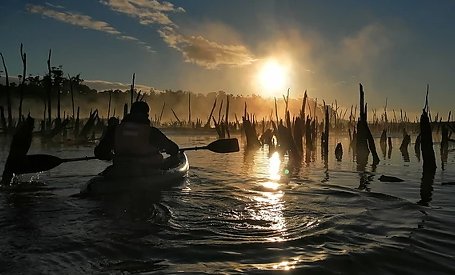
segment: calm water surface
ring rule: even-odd
[[[188,152],[191,168],[188,177],[180,187],[167,191],[99,198],[82,198],[71,195],[79,193],[79,186],[104,169],[109,163],[96,160],[63,164],[53,170],[37,175],[24,175],[21,181],[35,180],[26,189],[13,192],[6,190],[0,191],[0,274],[71,274],[178,273],[255,273],[288,272],[312,274],[455,274],[455,185],[441,183],[455,182],[455,152],[451,153],[442,171],[439,153],[439,145],[435,145],[438,167],[433,183],[422,183],[422,166],[414,154],[413,145],[409,147],[410,160],[405,162],[399,150],[400,140],[395,139],[391,158],[381,156],[381,163],[375,168],[368,166],[365,172],[358,172],[348,148],[346,138],[332,139],[330,159],[325,165],[321,160],[319,147],[313,161],[293,164],[285,157],[269,153],[267,149],[229,154],[217,154],[206,151]],[[92,155],[92,147],[42,147],[37,140],[32,146],[31,153],[47,153],[65,157]],[[215,137],[191,137],[173,136],[174,140],[183,147],[207,144]],[[336,142],[342,142],[344,149],[343,162],[336,162],[333,152]],[[381,174],[403,178],[405,182],[387,183],[377,180]],[[0,165],[3,169],[8,147],[7,141],[2,140],[1,145]]]

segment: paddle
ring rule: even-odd
[[[37,154],[33,155],[28,155],[24,156],[21,160],[16,162],[14,166],[13,172],[16,174],[35,173],[49,170],[63,163],[68,162],[82,161],[86,160],[97,159],[97,158],[93,156],[89,157],[71,158],[66,159],[51,155],[43,154]],[[218,153],[224,153],[239,152],[239,146],[238,141],[235,137],[230,139],[223,139],[217,140],[205,146],[184,148],[180,149],[180,151],[198,150],[202,150],[206,149]]]
[[[195,147],[181,148],[180,151],[199,150],[209,150],[213,152],[220,153],[227,153],[238,152],[239,150],[239,144],[237,138],[230,138],[228,139],[221,139],[214,141],[209,144],[205,146]]]
[[[42,154],[37,154],[33,155],[27,155],[17,163],[14,168],[14,173],[18,174],[33,173],[49,170],[63,163],[68,162],[81,161],[85,160],[96,159],[94,156],[90,157],[71,158],[65,159],[60,158],[52,155]]]

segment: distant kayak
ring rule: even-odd
[[[129,192],[133,192],[150,191],[168,188],[179,184],[186,176],[189,169],[189,164],[188,159],[185,153],[178,153],[176,164],[167,169],[143,167],[132,164],[132,169],[118,169],[114,166],[108,166],[105,170],[82,185],[80,191],[81,194],[111,194]]]

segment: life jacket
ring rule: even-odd
[[[125,157],[144,157],[156,155],[160,154],[158,149],[149,143],[151,129],[149,125],[139,123],[129,122],[123,122],[118,125],[115,131],[115,136],[114,151],[116,156]]]

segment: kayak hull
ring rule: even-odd
[[[99,194],[110,194],[130,192],[152,191],[165,189],[176,186],[182,183],[187,175],[189,168],[189,163],[186,154],[180,153],[178,156],[178,161],[177,165],[169,169],[138,168],[131,171],[118,171],[111,165],[98,175],[94,177],[80,187],[80,194],[90,194],[94,195]]]

